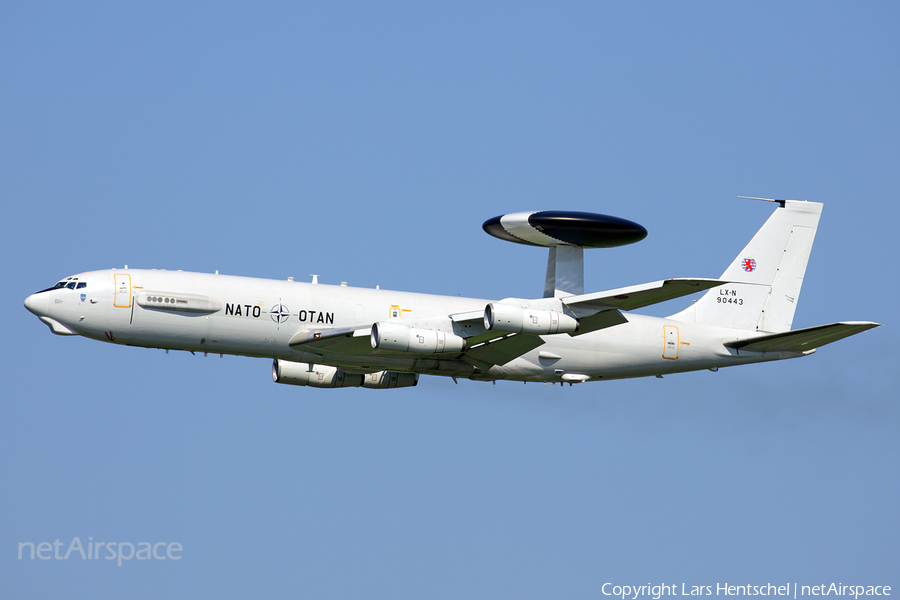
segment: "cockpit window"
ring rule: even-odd
[[[58,289],[63,288],[65,288],[68,282],[66,281],[62,281],[49,288],[47,288],[35,293],[40,293]]]
[[[79,282],[76,287],[76,289],[82,289],[86,287],[86,282]]]
[[[75,289],[76,285],[76,282],[72,281],[73,282],[69,282],[65,287],[68,289]]]

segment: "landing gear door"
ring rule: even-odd
[[[117,274],[114,275],[115,279],[115,289],[114,306],[117,307],[129,308],[131,306],[132,296],[132,292],[131,279],[129,274]]]

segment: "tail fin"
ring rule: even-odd
[[[709,291],[689,308],[670,317],[675,320],[713,324],[731,328],[772,333],[790,331],[799,294],[822,208],[822,203],[786,200],[775,211],[719,279],[732,282]]]

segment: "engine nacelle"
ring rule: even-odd
[[[465,339],[455,334],[436,330],[412,328],[401,323],[379,322],[372,325],[371,344],[374,349],[389,350],[403,352],[408,351],[429,354],[461,352],[465,347]]]
[[[308,386],[320,388],[359,387],[363,384],[363,376],[356,374],[347,374],[337,367],[288,361],[279,359],[274,359],[272,373],[274,382],[303,386]]]
[[[388,389],[402,387],[412,387],[417,385],[419,373],[405,373],[389,371],[381,371],[363,375],[363,387],[373,389]]]
[[[521,333],[540,334],[572,333],[578,330],[579,322],[574,318],[563,313],[547,310],[538,310],[500,303],[490,303],[485,307],[484,318],[484,325],[487,330]]]
[[[363,387],[371,389],[388,389],[402,387],[411,387],[417,385],[418,373],[402,373],[390,371],[381,371],[364,375],[347,373],[337,367],[305,363],[301,363],[277,359],[273,363],[273,380],[277,383],[324,388],[353,387]]]

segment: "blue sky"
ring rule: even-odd
[[[0,244],[6,258],[0,438],[0,596],[7,598],[85,597],[598,598],[603,584],[831,583],[898,586],[898,352],[892,336],[899,288],[890,244],[896,240],[900,118],[900,11],[894,3],[805,3],[355,4],[46,4],[9,2],[0,7]],[[493,298],[541,295],[546,251],[501,242],[482,233],[481,222],[504,212],[546,209],[584,210],[620,216],[645,225],[650,235],[636,246],[587,252],[585,288],[596,291],[668,277],[717,277],[767,217],[772,206],[736,195],[805,199],[826,203],[793,326],[866,319],[887,324],[798,361],[567,388],[423,378],[416,388],[390,391],[316,390],[274,385],[268,360],[190,356],[56,337],[21,306],[25,296],[75,272],[123,265],[300,279],[317,272],[322,282]],[[17,543],[74,538],[110,541],[180,542],[182,561],[17,561]],[[663,316],[686,306],[684,299],[644,311]]]

